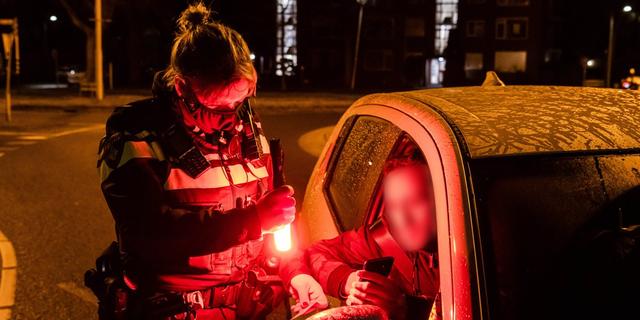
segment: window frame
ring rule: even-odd
[[[319,161],[316,174],[312,175],[310,194],[305,199],[307,210],[318,209],[320,217],[331,216],[325,219],[333,219],[332,209],[329,205],[324,187],[331,159],[339,151],[342,144],[340,137],[345,135],[349,129],[349,118],[362,115],[374,116],[388,120],[411,136],[430,165],[430,171],[435,187],[434,194],[436,207],[440,269],[440,285],[443,316],[443,320],[458,319],[484,318],[487,314],[481,280],[483,276],[482,263],[482,254],[476,244],[477,225],[472,221],[475,213],[469,187],[472,178],[468,175],[464,147],[458,140],[454,130],[436,108],[427,103],[398,95],[385,99],[377,95],[372,95],[361,99],[349,108],[342,117],[331,138],[330,146]],[[333,224],[330,229],[315,233],[311,239],[319,240],[337,236],[341,232],[338,224]],[[312,228],[307,220],[306,228]],[[311,215],[305,210],[304,215]]]
[[[481,38],[485,36],[486,34],[486,21],[481,19],[475,19],[471,20],[466,21],[465,32],[466,37],[471,38]],[[482,26],[479,33],[477,26],[478,26],[480,25]]]
[[[405,132],[391,121],[375,115],[363,114],[357,114],[348,118],[342,127],[331,154],[327,165],[326,174],[326,178],[322,187],[322,192],[331,216],[339,232],[344,232],[351,229],[345,227],[340,217],[340,212],[337,210],[335,202],[331,195],[330,186],[333,180],[335,170],[347,141],[358,119],[365,117],[384,121],[397,129],[399,133],[390,150],[394,151],[399,140]],[[378,187],[380,182],[379,176],[373,189],[370,198],[368,199],[366,208],[363,208],[366,214],[362,218],[357,227],[363,225],[370,214],[371,208],[374,203],[374,197],[375,191]],[[384,157],[387,159],[391,152]]]
[[[530,22],[528,17],[498,17],[495,21],[495,40],[502,40],[523,41],[529,39],[529,28]],[[520,37],[514,37],[510,35],[511,31],[510,26],[512,26],[514,22],[520,22],[524,25],[525,29],[523,35]],[[502,35],[497,31],[501,28],[503,29]]]

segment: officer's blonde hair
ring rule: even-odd
[[[196,2],[183,11],[177,21],[178,32],[174,38],[169,65],[165,71],[163,77],[168,87],[174,88],[176,75],[195,78],[210,85],[219,86],[225,86],[239,79],[251,80],[255,84],[257,80],[256,72],[250,56],[250,51],[246,42],[238,32],[212,19],[210,10],[201,2]]]

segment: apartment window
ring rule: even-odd
[[[496,2],[498,6],[528,6],[529,4],[529,0],[497,0],[497,2]]]
[[[364,38],[371,40],[390,40],[394,38],[395,31],[394,26],[394,19],[387,17],[375,17],[367,20],[367,25],[364,29]]]
[[[405,36],[408,37],[425,37],[425,19],[423,18],[407,18],[405,21]]]
[[[393,70],[393,62],[394,56],[392,50],[370,50],[365,53],[364,63],[363,66],[365,70],[370,71],[389,71]]]
[[[466,33],[467,37],[480,37],[484,36],[485,30],[485,21],[481,20],[471,20],[467,22],[466,27]]]
[[[562,55],[562,50],[560,49],[554,48],[550,48],[545,51],[545,54],[544,59],[545,63],[556,63],[560,62]]]
[[[526,71],[527,53],[526,51],[495,51],[495,61],[494,65],[497,72],[511,73],[524,72]]]
[[[434,44],[436,55],[442,55],[448,43],[450,31],[455,28],[458,18],[458,0],[436,0],[435,30],[435,35]]]
[[[496,39],[503,40],[523,40],[527,39],[528,35],[528,18],[524,17],[517,18],[500,18],[496,19]]]
[[[276,39],[278,44],[276,48],[276,76],[282,76],[284,75],[289,76],[293,75],[298,62],[297,49],[297,0],[278,0],[277,28],[276,35]]]
[[[483,68],[483,54],[481,53],[466,53],[465,58],[465,71],[469,71],[482,70]]]
[[[483,54],[476,52],[465,53],[465,63],[464,67],[465,73],[466,78],[469,79],[480,78],[481,76],[484,65],[483,64]]]

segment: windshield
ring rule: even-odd
[[[621,221],[621,206],[607,205],[611,198],[619,196],[624,190],[611,191],[621,185],[615,181],[624,180],[626,184],[638,186],[638,182],[625,176],[628,172],[613,164],[618,162],[629,168],[628,173],[639,164],[638,157],[551,156],[515,157],[478,159],[471,162],[471,169],[478,216],[479,229],[488,300],[491,319],[542,319],[557,318],[562,311],[571,319],[579,315],[587,316],[597,309],[612,312],[619,309],[607,310],[606,301],[612,292],[601,292],[607,284],[614,283],[613,288],[618,291],[614,281],[623,281],[627,279],[611,279],[613,272],[623,277],[623,272],[618,273],[609,261],[617,259],[615,249],[606,249],[598,243],[599,251],[595,251],[594,239],[601,239],[602,232],[616,230]],[[594,267],[603,261],[607,266]],[[613,304],[623,302],[617,300],[611,299]],[[634,210],[639,207],[634,199]]]

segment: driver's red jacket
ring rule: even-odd
[[[333,239],[319,241],[304,250],[299,252],[282,266],[281,275],[287,285],[295,275],[305,273],[311,275],[320,283],[326,293],[334,297],[347,298],[342,294],[342,289],[350,273],[362,269],[364,262],[369,259],[382,257],[385,255],[370,235],[364,226],[359,229],[345,232]],[[411,279],[407,280],[395,264],[389,277],[399,285],[405,294],[412,296],[422,296],[433,301],[439,289],[439,275],[437,265],[437,260],[434,255],[426,250],[411,253],[406,253],[412,261],[413,270],[405,270],[404,274],[412,275]]]

